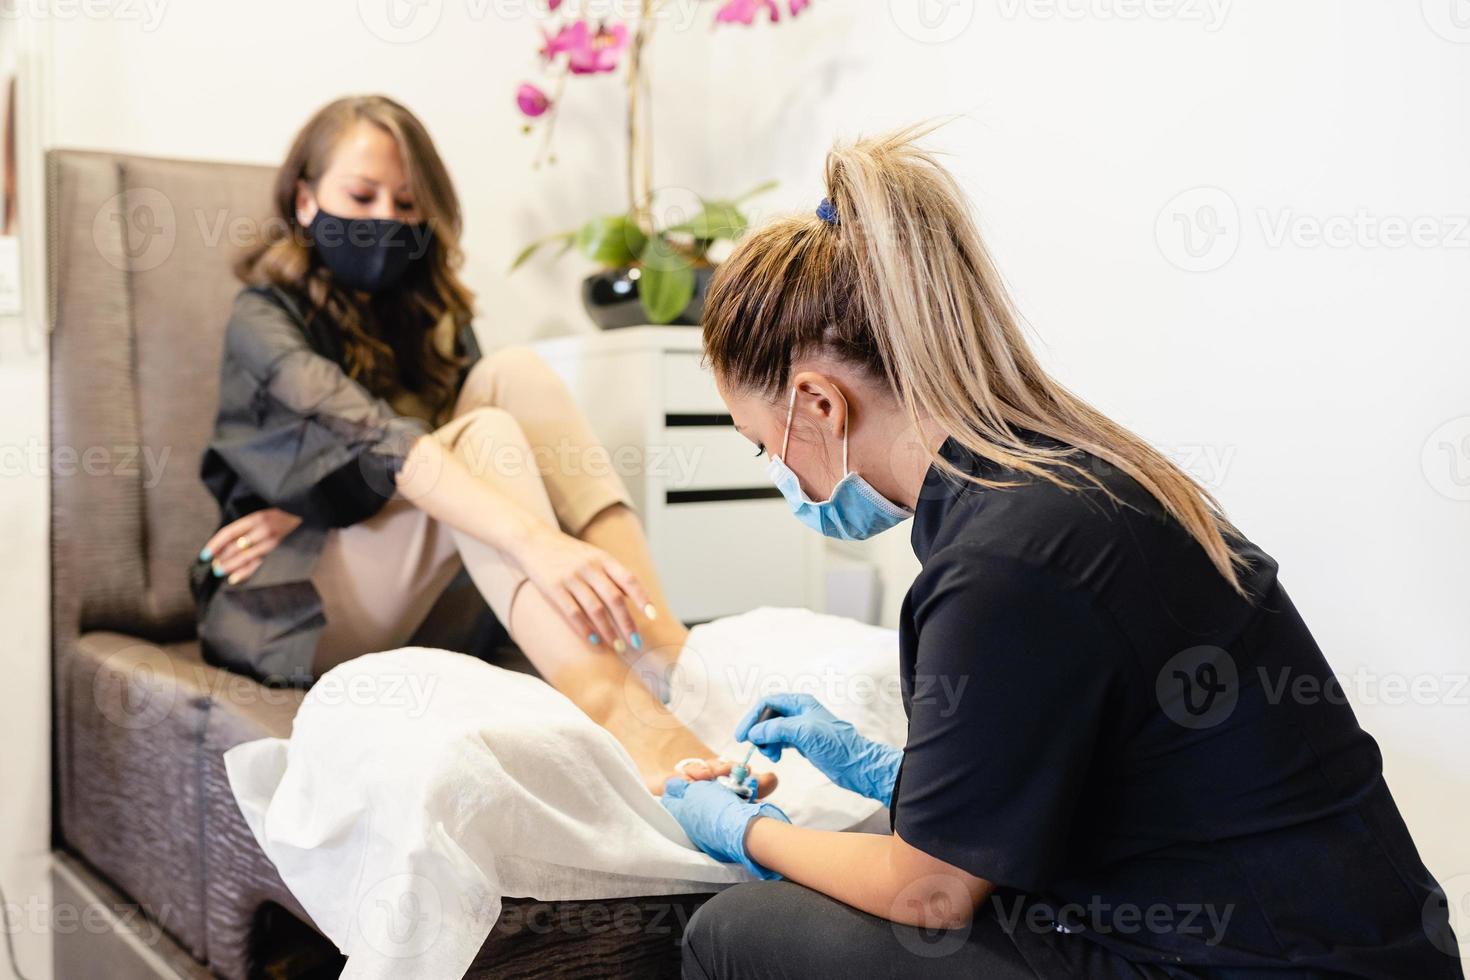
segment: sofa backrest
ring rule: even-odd
[[[116,630],[158,642],[186,639],[194,633],[194,611],[187,585],[187,566],[219,519],[216,505],[199,480],[199,459],[213,427],[224,326],[238,285],[231,270],[242,249],[255,241],[269,212],[272,167],[159,159],[98,152],[54,150],[47,155],[48,255],[51,318],[51,391],[53,612],[58,639],[94,629]]]

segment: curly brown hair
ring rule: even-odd
[[[275,181],[273,199],[277,220],[268,222],[264,240],[237,263],[235,273],[246,285],[274,285],[303,298],[310,318],[323,317],[340,333],[346,372],[380,398],[402,387],[417,394],[439,416],[453,404],[462,353],[447,358],[433,343],[434,328],[446,317],[452,318],[456,331],[471,320],[473,295],[457,276],[464,259],[458,242],[462,225],[460,205],[447,171],[423,124],[406,107],[380,94],[340,98],[317,111],[296,136]],[[434,248],[393,287],[363,300],[337,283],[311,247],[309,234],[298,220],[295,203],[299,182],[314,189],[341,137],[361,120],[377,125],[397,141],[413,198],[434,235]]]

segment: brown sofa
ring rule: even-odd
[[[61,150],[48,153],[48,275],[50,287],[55,810],[54,843],[65,866],[90,879],[95,891],[136,905],[161,929],[158,976],[281,977],[335,976],[341,962],[282,883],[244,824],[226,782],[221,753],[246,739],[288,735],[302,691],[270,689],[202,662],[185,569],[218,520],[215,506],[197,478],[199,457],[211,429],[224,322],[235,287],[229,267],[257,231],[268,206],[269,168]],[[547,905],[512,899],[468,977],[675,975],[682,925],[707,895]],[[444,596],[414,641],[497,657],[503,637],[463,576]],[[79,954],[58,949],[58,963],[75,963]]]

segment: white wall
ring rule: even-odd
[[[819,0],[799,22],[773,30],[707,32],[709,6],[686,2],[675,15],[700,17],[697,27],[664,30],[656,54],[660,183],[727,195],[774,175],[783,181],[764,208],[815,206],[823,151],[830,138],[951,112],[960,116],[937,137],[978,202],[984,229],[1031,322],[1047,364],[1072,388],[1188,463],[1247,532],[1282,563],[1281,576],[1386,753],[1389,779],[1433,871],[1470,889],[1470,840],[1463,832],[1470,782],[1460,749],[1470,740],[1469,692],[1453,688],[1470,670],[1470,575],[1464,555],[1470,529],[1470,406],[1463,375],[1470,356],[1465,170],[1470,151],[1470,32],[1456,33],[1449,1],[1341,4],[1335,0],[997,0],[993,3]],[[492,344],[585,328],[574,293],[583,269],[574,258],[503,276],[524,241],[621,205],[617,83],[583,80],[563,119],[557,167],[530,172],[531,143],[519,135],[510,89],[533,71],[534,22],[478,0],[430,0],[416,9],[435,26],[413,43],[388,43],[378,0],[338,5],[259,0],[249,10],[197,0],[117,0],[110,18],[53,18],[50,131],[54,144],[274,163],[310,108],[345,91],[384,90],[423,115],[456,177],[467,211],[468,280],[480,293],[482,335]],[[19,589],[0,592],[0,616],[32,627],[0,655],[39,678],[45,645],[35,628],[45,550],[30,521],[43,518],[39,481],[5,481],[5,513],[19,529]],[[39,359],[3,362],[5,442],[44,432]],[[871,544],[889,579],[889,618],[914,564],[901,531]],[[1277,236],[1283,217],[1302,235],[1361,216],[1342,247]],[[1420,219],[1429,242],[1392,248],[1378,236],[1403,220]],[[1224,233],[1196,260],[1180,232],[1192,223],[1195,243],[1213,216]],[[1432,688],[1426,704],[1392,703],[1394,677]],[[0,771],[25,764],[12,738],[0,752]],[[40,825],[6,795],[0,817]]]
[[[9,930],[18,962],[30,980],[49,980],[50,936],[39,924],[51,907],[49,879],[50,803],[50,717],[48,495],[44,461],[38,454],[47,433],[46,368],[41,247],[43,177],[36,154],[45,138],[46,114],[41,110],[40,89],[31,83],[50,43],[46,24],[25,21],[0,21],[0,68],[20,75],[17,104],[19,230],[28,253],[21,284],[25,302],[22,316],[0,316],[0,542],[4,542],[5,560],[0,563],[0,620],[4,625],[0,664],[4,679],[4,704],[0,711],[0,883],[6,898],[0,913],[0,943]],[[0,955],[0,977],[10,977],[8,959]]]

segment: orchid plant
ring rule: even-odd
[[[690,304],[696,289],[695,268],[711,266],[709,251],[716,241],[737,239],[749,225],[740,206],[751,197],[775,186],[769,181],[733,199],[701,199],[701,209],[686,220],[660,227],[654,219],[650,103],[645,51],[661,13],[673,0],[637,0],[637,15],[620,20],[613,18],[593,19],[575,11],[569,0],[547,0],[548,24],[541,27],[540,65],[552,80],[547,84],[522,83],[516,91],[516,103],[525,120],[524,132],[542,136],[534,165],[556,162],[551,148],[558,114],[570,78],[613,73],[626,65],[626,212],[594,218],[580,227],[530,243],[515,259],[512,270],[520,267],[544,246],[559,245],[561,255],[574,247],[603,268],[636,267],[639,294],[650,323],[670,323]],[[760,21],[779,22],[784,12],[795,18],[812,0],[719,0],[713,23],[753,25]]]

